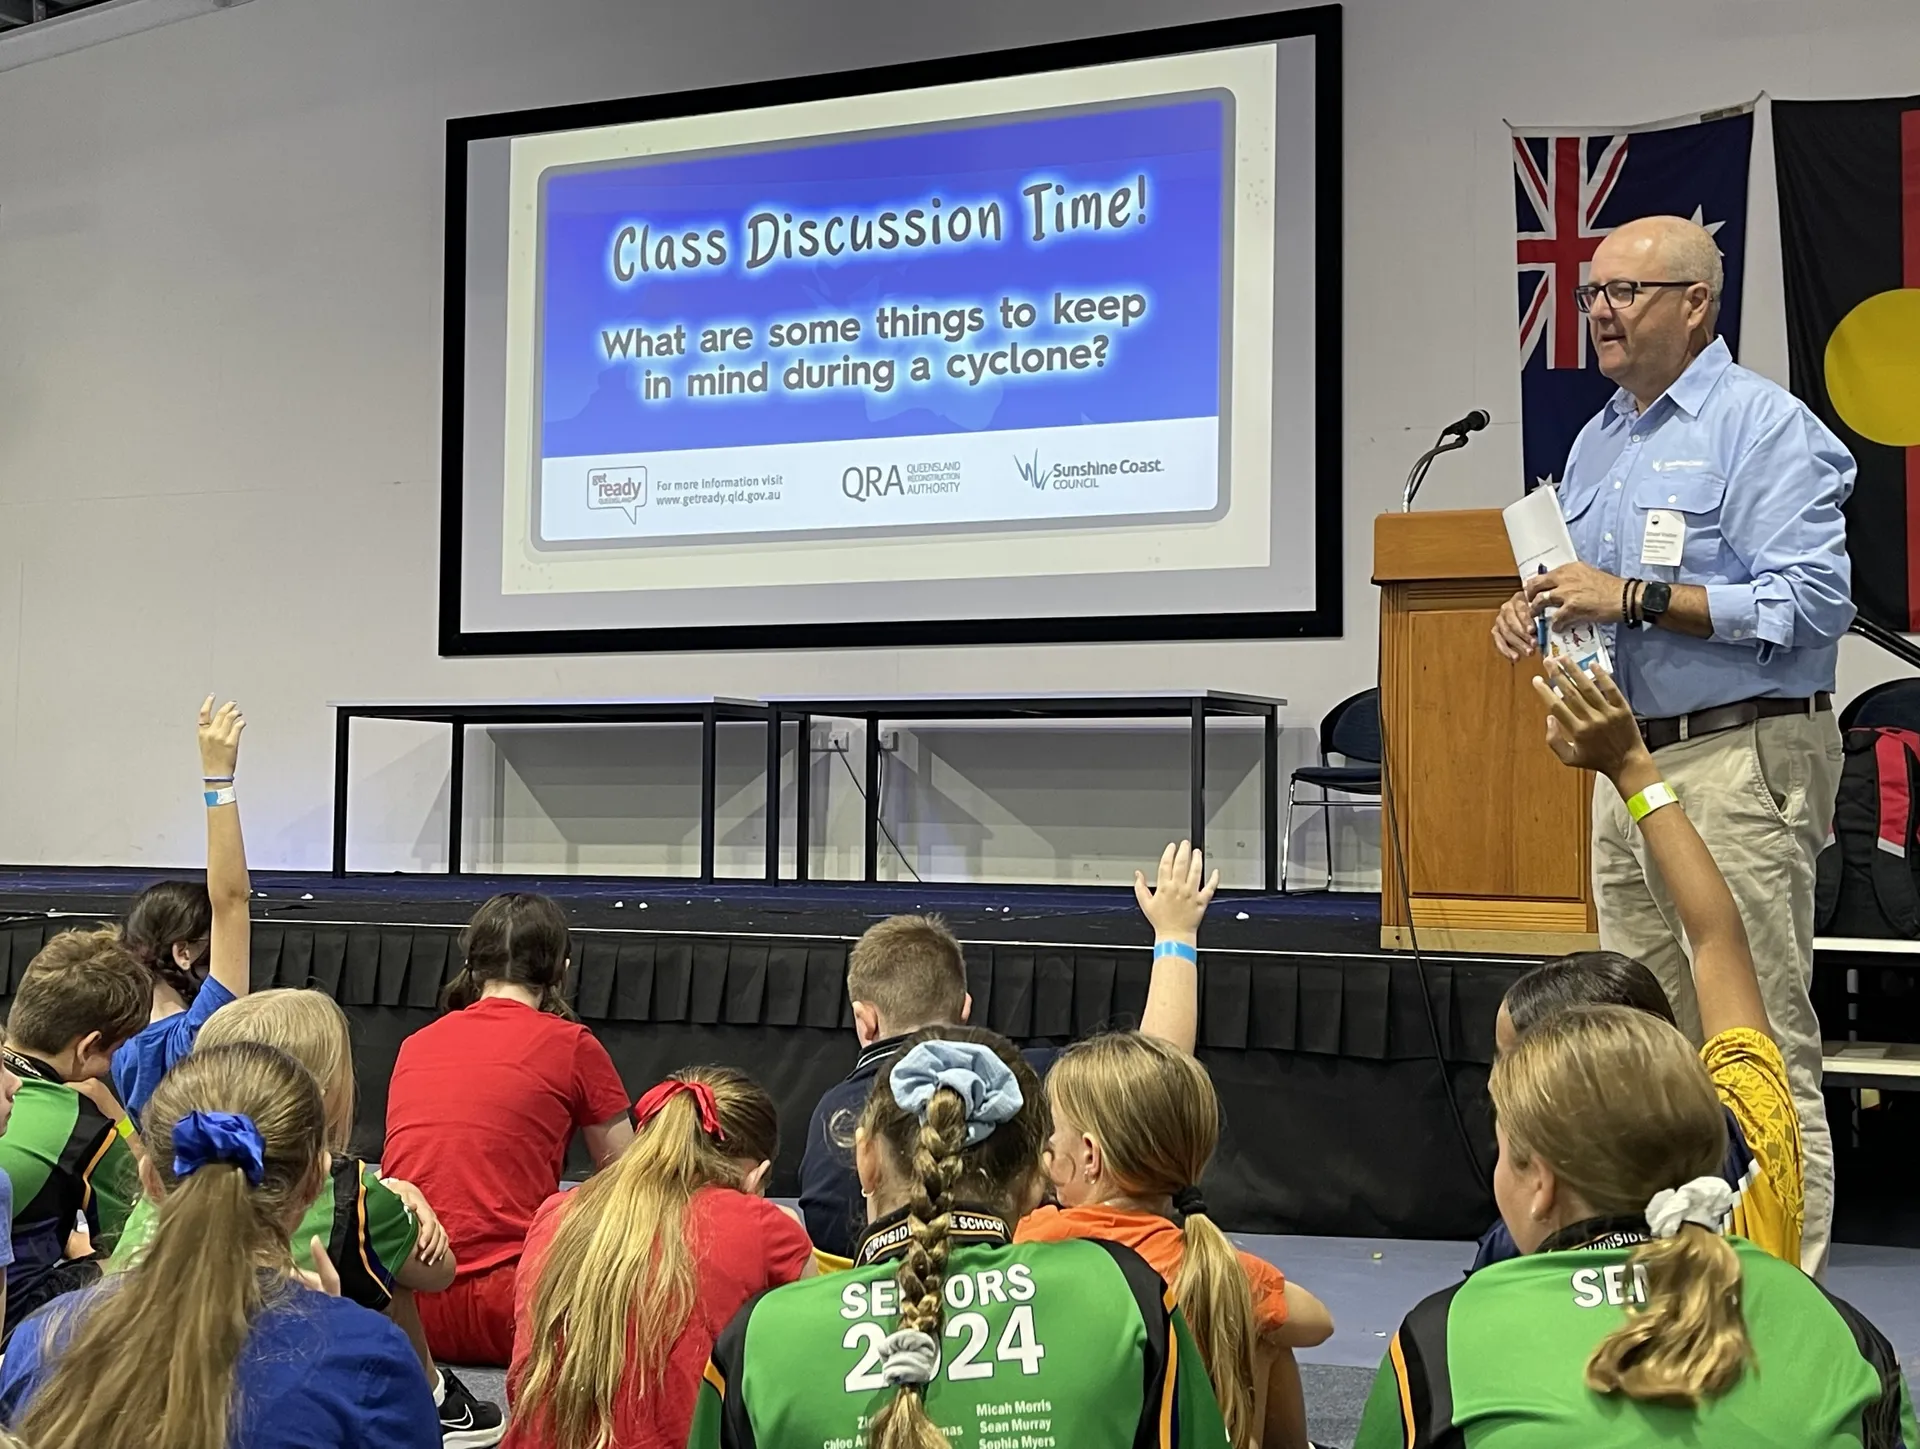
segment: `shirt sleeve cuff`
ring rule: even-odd
[[[1759,605],[1752,584],[1705,585],[1714,641],[1724,643],[1789,642],[1770,639],[1762,632]]]

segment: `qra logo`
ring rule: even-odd
[[[890,493],[904,495],[905,489],[898,465],[887,466],[869,465],[865,467],[851,466],[844,471],[842,482],[843,493],[854,501],[861,502]]]
[[[1014,460],[1018,471],[1024,481],[1037,490],[1044,490],[1053,476],[1057,465],[1042,465],[1037,449],[1030,461],[1022,461],[1017,456]]]

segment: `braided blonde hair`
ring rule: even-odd
[[[901,1177],[910,1182],[908,1249],[896,1273],[901,1307],[897,1328],[940,1338],[944,1322],[944,1286],[950,1250],[951,1215],[958,1201],[1015,1217],[1043,1172],[1042,1153],[1051,1132],[1051,1117],[1038,1077],[1007,1039],[978,1028],[953,1026],[924,1029],[905,1040],[901,1054],[930,1039],[969,1042],[990,1048],[1012,1070],[1024,1100],[1019,1112],[974,1146],[967,1146],[966,1106],[958,1093],[945,1087],[934,1092],[921,1120],[895,1101],[888,1063],[878,1074],[860,1123],[861,1134],[880,1145]],[[902,1385],[869,1424],[867,1449],[949,1449],[949,1442],[925,1411],[923,1385]]]

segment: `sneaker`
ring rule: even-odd
[[[500,1442],[506,1432],[502,1412],[496,1405],[476,1399],[451,1370],[443,1367],[440,1371],[443,1385],[438,1409],[444,1449],[489,1449]]]

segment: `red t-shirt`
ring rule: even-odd
[[[668,1354],[661,1391],[641,1397],[642,1373],[638,1343],[630,1341],[628,1358],[633,1367],[616,1402],[613,1449],[685,1449],[700,1387],[715,1338],[756,1293],[797,1280],[811,1259],[811,1244],[802,1226],[767,1200],[727,1188],[713,1187],[696,1192],[687,1210],[685,1231],[696,1262],[695,1300],[689,1321]],[[507,1379],[510,1400],[516,1399],[532,1350],[532,1313],[540,1268],[571,1194],[551,1196],[541,1207],[528,1234],[521,1270],[517,1273],[512,1357]],[[543,1449],[547,1442],[521,1413],[513,1414],[502,1449]]]
[[[439,1019],[403,1041],[391,1079],[381,1173],[413,1183],[421,1190],[445,1228],[462,1277],[518,1258],[533,1215],[558,1186],[568,1145],[575,1129],[611,1121],[629,1108],[629,1098],[606,1050],[587,1028],[506,997],[490,997]]]

